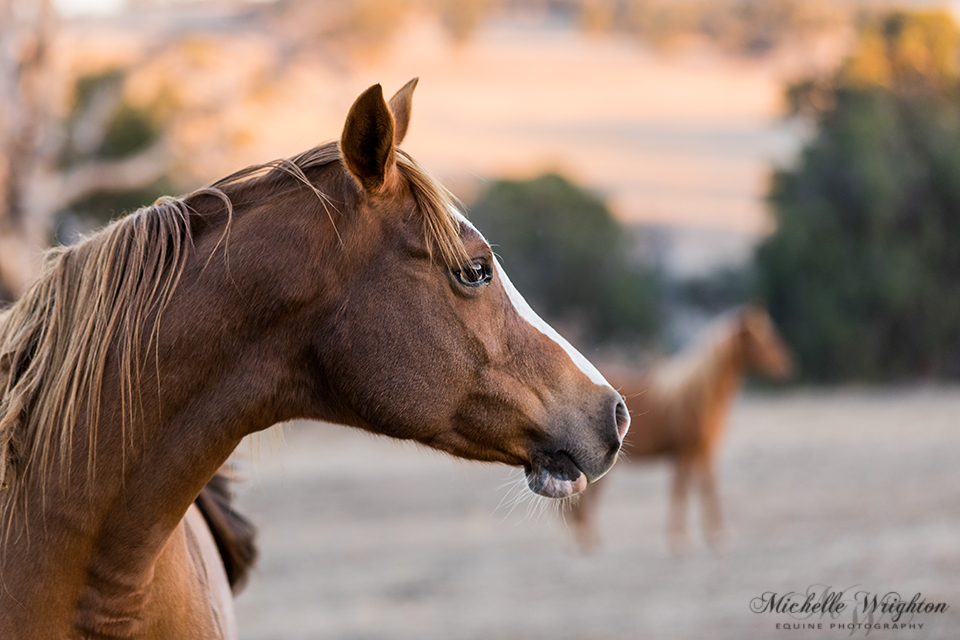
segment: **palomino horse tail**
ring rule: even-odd
[[[249,520],[235,510],[232,505],[232,493],[230,489],[231,479],[221,469],[205,486],[195,501],[207,524],[215,541],[226,571],[231,589],[235,594],[239,593],[245,585],[258,554],[255,542],[256,528]]]

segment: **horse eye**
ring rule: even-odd
[[[464,285],[470,287],[478,287],[484,285],[489,284],[492,279],[492,267],[486,260],[478,259],[462,266],[458,269],[454,269],[453,272],[459,282]]]

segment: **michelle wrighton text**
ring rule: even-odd
[[[854,588],[838,590],[822,585],[813,585],[803,592],[766,592],[750,601],[750,610],[757,614],[784,614],[796,620],[818,625],[825,619],[829,622],[835,622],[849,614],[852,623],[841,628],[863,628],[867,625],[875,625],[886,619],[888,624],[893,622],[888,628],[900,628],[901,623],[920,623],[916,615],[945,613],[949,608],[949,604],[928,599],[920,591],[908,598],[895,591],[882,593]],[[783,628],[793,628],[792,624],[786,623]],[[834,623],[829,628],[838,628]]]

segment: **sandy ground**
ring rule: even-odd
[[[243,640],[274,639],[643,639],[865,638],[960,638],[960,389],[946,389],[810,391],[749,395],[736,405],[721,465],[721,488],[733,533],[732,549],[721,555],[707,549],[698,534],[689,552],[678,558],[668,553],[663,536],[669,472],[663,463],[617,468],[601,512],[604,546],[590,558],[577,554],[569,532],[555,514],[520,504],[512,513],[499,503],[510,493],[503,485],[514,476],[507,468],[460,462],[419,448],[337,427],[309,424],[286,426],[283,445],[265,436],[239,501],[260,528],[262,560],[236,606]],[[805,591],[814,584],[841,590],[900,593],[950,605],[945,613],[914,616],[912,630],[830,630],[829,623],[852,623],[849,613],[823,620],[823,630],[781,630],[775,625],[798,622],[783,614],[750,612],[750,600],[766,592]]]

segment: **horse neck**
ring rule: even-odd
[[[695,368],[697,384],[700,388],[698,393],[704,404],[721,412],[727,408],[739,389],[743,378],[745,365],[737,330],[726,327],[705,347],[700,352],[700,361]]]
[[[0,589],[0,612],[15,611],[20,621],[12,624],[21,637],[68,637],[77,602],[93,587],[95,600],[119,603],[120,613],[135,617],[139,606],[149,600],[155,564],[166,543],[199,492],[247,434],[295,416],[277,407],[296,409],[304,391],[285,378],[283,359],[290,357],[283,347],[296,340],[284,326],[268,332],[243,316],[264,311],[247,309],[234,281],[237,275],[224,260],[207,260],[218,237],[214,232],[208,242],[202,238],[164,315],[156,345],[146,366],[134,422],[124,422],[121,407],[130,403],[115,372],[104,379],[94,455],[88,456],[90,429],[84,419],[77,422],[69,466],[54,459],[46,475],[26,476],[24,488],[26,511],[5,513],[6,544],[0,551],[0,572],[7,589]],[[247,335],[236,335],[226,321],[249,325]],[[249,345],[250,332],[266,334],[254,348]],[[0,637],[8,629],[0,614]]]
[[[156,349],[147,360],[160,379],[149,375],[143,383],[142,442],[125,468],[117,494],[101,517],[110,524],[108,536],[101,535],[97,542],[107,555],[138,558],[138,562],[125,562],[117,570],[148,572],[153,558],[208,480],[215,474],[245,436],[281,422],[317,413],[311,402],[319,395],[290,363],[302,360],[301,345],[308,345],[318,322],[342,302],[334,299],[307,322],[297,312],[296,288],[285,298],[275,289],[279,280],[270,278],[270,260],[251,265],[248,254],[270,245],[268,233],[281,233],[286,209],[307,209],[317,203],[314,195],[301,189],[285,196],[283,201],[237,209],[228,241],[221,242],[222,230],[215,227],[198,239],[195,255],[185,269],[180,286],[164,312]],[[304,242],[314,263],[300,262],[301,267],[314,278],[335,279],[333,266],[343,253],[322,248],[337,246],[336,234],[330,232],[327,243]],[[331,411],[321,417],[349,422]],[[115,435],[119,429],[119,415],[110,423]],[[216,200],[209,201],[216,212],[222,209]],[[104,559],[104,566],[111,566],[112,560]]]
[[[746,365],[741,341],[739,335],[739,330],[735,329],[729,333],[721,350],[722,356],[719,360],[718,366],[720,370],[718,377],[718,402],[723,404],[724,410],[730,404],[742,385]]]

